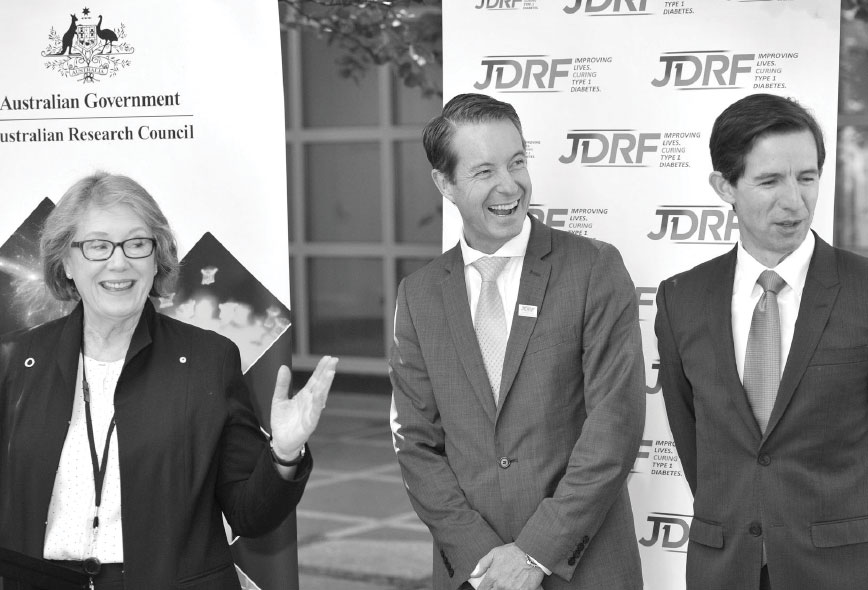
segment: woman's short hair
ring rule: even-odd
[[[66,276],[63,262],[68,254],[79,223],[90,208],[106,208],[118,205],[126,205],[144,221],[156,240],[156,245],[154,254],[157,271],[149,296],[165,295],[171,291],[179,270],[179,265],[176,240],[167,220],[154,199],[142,186],[129,177],[101,172],[97,172],[74,183],[65,193],[47,218],[43,227],[40,245],[44,279],[47,287],[56,298],[63,301],[76,300],[80,297],[73,281]]]
[[[526,147],[520,120],[513,106],[483,94],[468,93],[455,96],[445,105],[441,114],[431,119],[423,130],[423,145],[429,162],[433,168],[444,174],[449,181],[455,183],[454,175],[458,157],[451,145],[458,126],[464,124],[473,124],[496,121],[511,121],[520,134],[523,146]]]

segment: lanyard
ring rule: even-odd
[[[93,528],[99,527],[99,518],[98,514],[101,501],[102,490],[106,472],[111,438],[115,425],[115,418],[113,413],[111,420],[106,436],[104,446],[101,465],[97,458],[90,404],[90,388],[87,380],[84,355],[82,351],[82,382],[83,396],[85,404],[86,424],[94,479],[95,491],[95,501],[96,511],[93,522]]]

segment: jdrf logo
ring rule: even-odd
[[[480,0],[478,5],[473,8],[478,9],[485,9],[500,10],[504,9],[508,10],[517,9],[520,7],[521,0]]]
[[[737,78],[739,74],[749,74],[752,70],[755,54],[731,54],[727,51],[714,50],[697,52],[672,52],[661,55],[660,61],[664,66],[664,71],[660,78],[652,80],[651,84],[656,87],[662,87],[671,84],[676,87],[730,88],[736,87]]]
[[[550,227],[560,228],[564,228],[569,214],[569,210],[565,208],[555,208],[547,209],[544,205],[531,203],[528,209],[528,213],[539,221]]]
[[[654,441],[646,439],[641,439],[640,445],[634,464],[633,469],[631,469],[631,473],[642,473],[643,471],[640,467],[639,461],[643,459],[650,459],[650,456]]]
[[[653,240],[661,240],[669,236],[669,240],[686,243],[698,243],[719,242],[723,244],[731,244],[733,239],[733,233],[738,230],[738,223],[734,210],[730,209],[724,210],[720,207],[689,206],[684,208],[678,207],[664,207],[656,210],[656,215],[660,217],[660,225],[658,231],[648,233],[647,237]]]
[[[662,386],[660,382],[659,375],[660,364],[659,361],[656,361],[651,363],[651,371],[646,371],[646,376],[650,378],[652,374],[656,374],[657,376],[653,384],[654,385],[648,385],[646,379],[645,394],[650,395],[658,394],[662,390]]]
[[[549,56],[537,55],[526,56],[489,56],[482,60],[481,64],[485,69],[485,76],[483,81],[474,83],[474,89],[483,90],[494,84],[494,90],[516,89],[514,91],[527,91],[554,90],[557,78],[567,79],[569,67],[572,62],[571,58],[555,59],[545,59]]]
[[[564,7],[563,11],[568,14],[573,14],[579,11],[584,7],[584,12],[589,13],[600,13],[607,11],[610,13],[619,13],[623,12],[628,13],[632,13],[644,11],[648,0],[584,0],[575,0],[574,5]]]
[[[637,459],[649,459],[651,450],[653,447],[653,440],[646,439],[642,439],[640,443],[640,447],[637,453]]]
[[[591,166],[643,166],[645,155],[658,151],[657,141],[661,138],[661,133],[635,133],[630,130],[573,130],[567,133],[567,140],[572,143],[568,154],[560,157],[559,162],[569,164],[575,161],[578,157],[581,164]],[[581,145],[581,154],[579,157],[579,149]]]
[[[689,534],[690,526],[686,518],[692,518],[688,515],[661,513],[652,513],[648,517],[648,521],[653,526],[649,538],[641,538],[638,543],[650,548],[659,542],[663,548],[669,551],[674,551],[686,544],[689,539]]]

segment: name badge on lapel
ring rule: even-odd
[[[524,317],[537,318],[537,306],[529,305],[519,304],[518,309],[518,314],[520,317]]]

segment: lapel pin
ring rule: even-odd
[[[28,357],[25,361],[24,363],[25,367],[29,368],[34,366],[35,362],[34,358],[32,357]]]
[[[526,317],[537,318],[537,306],[529,305],[519,304],[518,309],[518,315],[521,317]]]

